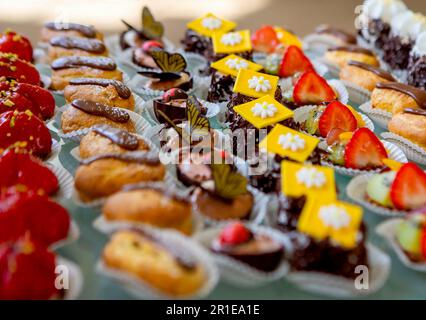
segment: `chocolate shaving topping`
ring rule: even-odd
[[[130,150],[136,150],[139,146],[139,142],[138,138],[134,135],[126,131],[106,125],[99,125],[94,128],[93,131],[108,139],[119,146],[125,149]]]
[[[134,151],[136,152],[116,153],[110,153],[98,155],[81,161],[81,165],[87,165],[95,161],[103,159],[114,159],[119,160],[125,162],[143,164],[147,164],[156,165],[160,164],[160,160],[158,154],[148,151]]]
[[[80,99],[76,99],[71,102],[72,106],[89,114],[100,116],[107,118],[115,122],[122,123],[126,123],[130,120],[130,116],[128,112],[120,108],[104,105],[93,101]]]
[[[109,85],[115,86],[114,87],[120,97],[124,99],[127,99],[131,97],[131,92],[130,90],[123,82],[111,79],[95,78],[75,78],[70,80],[70,84],[73,85],[96,85],[104,87],[106,87]]]
[[[426,110],[420,109],[405,108],[403,112],[406,113],[422,116],[426,116]]]
[[[74,23],[54,22],[47,22],[44,26],[49,29],[57,31],[68,31],[72,30],[77,31],[86,37],[90,38],[94,38],[96,35],[96,31],[94,27],[92,26]]]
[[[368,64],[357,61],[352,61],[352,60],[348,62],[348,65],[357,67],[362,69],[373,73],[378,76],[382,78],[393,82],[396,81],[394,77],[389,73],[381,69]]]
[[[104,57],[82,56],[67,56],[56,59],[52,62],[51,67],[54,70],[64,69],[71,68],[79,68],[84,66],[103,70],[111,71],[115,70],[117,66],[114,61],[110,58]]]
[[[376,88],[383,89],[389,89],[398,91],[404,94],[408,95],[416,101],[420,108],[425,109],[426,109],[426,91],[417,88],[412,86],[401,83],[395,82],[386,82],[382,83],[378,83],[376,84]]]
[[[356,37],[353,35],[347,32],[328,25],[320,25],[315,29],[315,33],[320,34],[329,34],[336,37],[349,44],[356,44]]]
[[[106,48],[102,41],[95,39],[89,39],[78,37],[56,36],[50,39],[50,45],[57,46],[68,49],[77,49],[93,53],[97,53],[99,54],[105,52]]]
[[[371,50],[361,47],[354,45],[349,45],[347,46],[337,46],[329,48],[328,51],[343,51],[356,53],[360,53],[368,55],[374,56],[374,54]]]

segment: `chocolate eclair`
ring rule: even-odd
[[[382,82],[377,84],[372,93],[371,98],[372,107],[384,110],[395,114],[399,113],[408,108],[417,109],[426,109],[426,91],[417,88],[409,85],[395,82]]]
[[[406,108],[402,112],[395,114],[389,122],[388,127],[389,131],[407,139],[422,148],[426,151],[426,109],[418,109]]]
[[[135,106],[135,100],[129,88],[122,82],[114,79],[92,78],[74,78],[69,81],[69,85],[65,86],[64,93],[65,100],[69,103],[76,99],[90,100],[101,104],[110,105],[131,110],[134,110]]]
[[[384,82],[396,82],[395,78],[388,72],[384,70],[366,63],[350,60],[340,71],[340,79],[351,82],[369,91],[373,91],[377,83]]]
[[[104,36],[92,26],[88,25],[81,24],[69,22],[65,23],[66,22],[48,22],[44,24],[41,33],[41,37],[43,42],[49,42],[52,37],[59,36],[68,36],[88,38],[94,39],[94,38],[102,40]]]
[[[49,45],[48,55],[51,62],[52,61],[63,56],[71,56],[75,55],[84,56],[108,56],[108,51],[106,47],[103,42],[97,39],[84,38],[80,37],[58,36],[50,38]]]
[[[71,102],[71,103],[63,113],[61,119],[61,127],[64,133],[66,133],[85,128],[90,128],[97,125],[105,124],[120,129],[132,132],[135,132],[135,126],[133,121],[130,117],[130,114],[124,109],[101,104],[93,101],[88,100],[76,99]]]
[[[123,153],[131,151],[146,151],[150,150],[148,142],[143,138],[124,130],[105,125],[97,125],[90,132],[83,137],[80,143],[79,150],[80,158],[85,159],[102,154],[115,153]]]
[[[95,56],[64,56],[53,61],[51,65],[52,71],[52,80],[51,89],[56,90],[63,90],[67,84],[68,85],[71,79],[78,78],[104,78],[122,81],[123,77],[122,72],[117,69],[117,66],[111,58]]]
[[[324,56],[325,60],[332,63],[336,65],[340,68],[342,68],[350,61],[357,61],[374,66],[379,67],[379,62],[376,57],[374,53],[370,50],[365,48],[353,45],[347,45],[345,46],[335,46],[328,49]]]

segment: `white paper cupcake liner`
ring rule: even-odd
[[[78,225],[74,220],[70,220],[70,226],[69,230],[68,235],[66,238],[59,241],[51,245],[51,250],[56,250],[60,248],[68,245],[78,240],[80,236],[80,231]]]
[[[426,150],[420,146],[409,140],[405,138],[394,133],[386,132],[381,134],[382,137],[398,146],[406,155],[409,160],[416,162],[422,165],[426,165]]]
[[[371,211],[379,215],[386,217],[398,217],[407,215],[407,211],[401,211],[394,209],[384,207],[369,201],[367,198],[367,194],[366,190],[368,182],[372,177],[374,175],[368,174],[360,175],[353,178],[346,187],[346,193],[349,199],[361,205]]]
[[[365,103],[369,101],[371,97],[371,92],[349,81],[343,80],[341,80],[342,82],[345,86],[348,92],[349,97],[350,101],[360,105]]]
[[[392,113],[376,108],[372,108],[371,101],[367,101],[367,102],[363,104],[358,108],[366,114],[383,129],[387,130],[387,126],[392,117]]]
[[[317,60],[311,60],[311,64],[312,63],[317,74],[318,74],[323,77],[327,74],[328,70],[329,71],[327,66],[321,62]]]
[[[163,95],[165,91],[161,90],[155,90],[145,87],[149,80],[149,78],[137,74],[129,81],[128,85],[132,90],[142,97],[145,101],[154,99]],[[200,77],[192,74],[193,80],[193,86],[189,91],[188,89],[188,94],[193,94],[202,99],[206,99],[208,88],[211,82],[205,77]]]
[[[317,59],[317,60],[322,63],[327,67],[330,74],[334,77],[338,78],[340,73],[340,67],[336,64],[328,60],[324,57],[321,57]]]
[[[64,300],[76,300],[79,296],[82,290],[84,281],[82,272],[79,266],[75,263],[69,260],[59,256],[56,256],[56,264],[57,268],[59,267],[63,268],[68,276],[69,282],[69,288],[65,289]],[[65,277],[65,272],[64,275]]]
[[[63,199],[69,199],[72,197],[74,182],[73,176],[65,169],[61,166],[55,165],[48,163],[47,166],[55,175],[57,177],[59,184],[59,189],[57,193],[53,198],[59,201]]]
[[[240,261],[224,255],[213,253],[211,253],[220,270],[221,276],[226,282],[239,287],[249,288],[258,287],[278,280],[282,278],[288,273],[289,269],[288,263],[284,258],[286,249],[291,245],[291,243],[285,234],[268,227],[255,225],[247,223],[248,228],[256,234],[268,236],[282,245],[284,253],[283,258],[276,270],[269,272],[262,271]],[[213,228],[210,228],[199,233],[195,238],[202,246],[209,250],[213,240],[219,235],[226,223],[223,223]]]
[[[263,223],[265,219],[268,214],[268,203],[269,197],[263,193],[249,185],[248,184],[247,188],[249,192],[253,195],[253,206],[249,215],[248,219],[242,219],[242,221],[248,221],[255,225],[259,225]],[[222,223],[231,221],[235,220],[234,218],[217,220],[209,217],[203,214],[198,207],[195,200],[195,196],[193,196],[193,208],[195,213],[199,215],[207,226],[215,226]]]
[[[286,278],[290,282],[305,291],[332,297],[345,298],[368,295],[378,291],[382,288],[389,276],[391,264],[391,261],[389,256],[381,250],[370,243],[367,244],[369,267],[368,271],[369,289],[357,289],[354,280],[330,274],[319,272],[312,272],[290,271]]]
[[[306,121],[308,117],[311,110],[318,108],[318,106],[312,105],[308,106],[305,106],[295,109],[293,118],[297,123],[301,123]],[[365,123],[365,127],[369,129],[374,132],[374,125],[372,121],[364,114],[359,112],[359,113],[361,117]]]
[[[171,243],[175,246],[179,247],[190,253],[203,268],[206,275],[206,279],[204,285],[194,293],[180,296],[173,296],[161,291],[142,279],[126,272],[108,267],[101,260],[97,263],[96,268],[97,272],[116,281],[127,291],[136,298],[147,299],[200,299],[208,296],[215,287],[219,279],[219,273],[217,268],[209,253],[200,245],[189,238],[182,235],[174,231],[160,231],[152,229],[143,228],[144,233],[152,234],[162,240]],[[111,233],[120,229],[115,228],[114,230],[110,230]]]
[[[52,142],[51,151],[49,155],[44,159],[43,160],[47,162],[48,161],[52,161],[57,158],[59,154],[61,149],[61,145],[60,142],[59,142],[53,138],[52,137]]]
[[[394,251],[402,263],[407,267],[414,270],[422,272],[426,272],[426,262],[415,262],[411,261],[400,246],[396,237],[397,228],[400,223],[403,222],[403,219],[398,218],[394,219],[387,220],[377,225],[376,229],[376,233],[381,236],[387,241],[389,245]]]
[[[350,176],[355,176],[363,174],[372,173],[377,173],[381,171],[381,169],[369,170],[365,170],[348,168],[341,166],[335,165],[327,161],[321,161],[321,165],[332,168],[337,172],[343,175]],[[388,152],[388,158],[397,161],[401,163],[405,163],[408,162],[407,158],[401,149],[392,143],[382,140],[381,141]],[[323,142],[319,143],[323,145]]]
[[[51,77],[50,77],[46,75],[40,74],[40,76],[42,83],[44,89],[48,90],[50,88],[51,84]]]
[[[135,112],[126,109],[122,109],[129,113],[131,119],[134,123],[135,128],[137,134],[143,134],[143,132],[151,126],[143,117]],[[79,142],[83,136],[87,134],[93,127],[85,128],[66,133],[63,133],[61,129],[58,130],[58,135],[63,139],[70,140],[75,142]],[[58,128],[62,127],[61,126],[61,120],[62,114],[65,110],[65,108],[62,108],[55,117],[55,123]]]

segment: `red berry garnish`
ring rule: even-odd
[[[322,114],[319,120],[319,130],[322,137],[328,137],[329,132],[333,129],[340,129],[344,132],[352,132],[356,130],[357,126],[357,121],[355,117],[351,111],[345,105],[338,101],[332,101],[326,108]]]
[[[256,51],[268,53],[272,53],[275,49],[280,43],[280,42],[277,36],[276,32],[272,26],[264,26],[256,31],[252,36],[252,40],[253,48]]]
[[[232,245],[237,245],[246,242],[251,239],[252,235],[251,231],[244,226],[245,225],[240,222],[233,222],[235,223],[228,224],[222,231],[219,237],[221,244]]]
[[[305,72],[311,70],[315,70],[311,62],[308,57],[306,57],[302,50],[299,47],[291,45],[293,46],[289,46],[284,54],[280,65],[279,72],[279,77],[289,77],[294,75],[298,73]]]

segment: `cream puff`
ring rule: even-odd
[[[67,103],[71,103],[72,101],[77,99],[90,100],[101,104],[113,106],[131,110],[133,111],[135,107],[135,100],[131,91],[123,82],[111,79],[93,78],[74,78],[69,81],[69,85],[66,86],[64,90],[64,96]]]
[[[128,112],[124,109],[109,106],[88,100],[77,99],[71,102],[61,116],[61,128],[64,133],[68,133],[74,131],[85,128],[90,128],[96,125],[106,125],[131,132],[136,132],[135,125]]]
[[[357,61],[365,63],[374,66],[379,67],[379,62],[373,52],[367,49],[360,47],[352,45],[346,46],[338,46],[327,49],[329,50],[325,54],[324,59],[342,68],[350,61]]]
[[[350,61],[341,68],[339,76],[341,80],[347,81],[355,84],[369,91],[373,91],[377,83],[382,82],[394,82],[396,81],[393,76],[389,73],[381,69],[365,63],[357,61]]]
[[[394,115],[388,124],[389,131],[405,138],[422,147],[426,152],[426,110],[422,109],[413,109],[410,108],[402,110],[404,111]]]
[[[92,26],[88,25],[80,24],[76,23],[54,22],[48,22],[44,24],[41,33],[41,38],[42,42],[49,42],[52,37],[59,36],[69,36],[89,38],[95,38],[101,40],[103,39],[103,35]]]
[[[51,65],[52,70],[51,85],[51,89],[56,90],[63,90],[69,83],[72,78],[104,78],[122,81],[123,77],[122,72],[117,69],[117,66],[111,58],[92,56],[66,56],[54,60]]]
[[[371,103],[373,108],[378,108],[394,114],[402,112],[407,108],[418,109],[426,109],[426,91],[405,84],[394,82],[386,82],[384,83],[378,83],[372,93],[371,98]]]
[[[82,201],[86,202],[109,196],[121,190],[125,185],[143,182],[158,181],[163,181],[166,171],[165,167],[160,162],[158,155],[148,152],[141,152],[131,152],[119,154],[104,154],[83,160],[77,169],[75,175],[75,187],[79,194]]]
[[[97,39],[92,39],[77,37],[60,36],[56,36],[51,38],[49,42],[48,55],[49,60],[52,61],[58,58],[65,56],[108,56],[108,51],[104,43]]]
[[[105,125],[98,125],[82,138],[80,142],[79,151],[80,158],[85,159],[104,154],[123,153],[134,151],[149,151],[150,148],[147,142],[141,137],[124,130]]]

